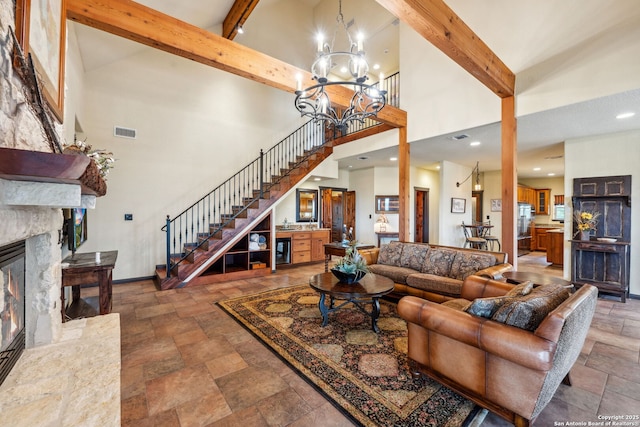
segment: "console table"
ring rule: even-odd
[[[65,306],[64,287],[72,286],[72,301],[78,301],[80,298],[80,285],[95,283],[97,282],[99,287],[99,315],[107,314],[111,312],[112,302],[112,269],[115,267],[118,251],[108,251],[106,252],[99,252],[101,261],[97,261],[96,252],[84,253],[76,253],[65,258],[62,262],[62,282],[61,303],[62,321],[65,322]]]
[[[399,238],[399,232],[388,232],[384,231],[386,232],[376,232],[377,238],[377,246],[380,247],[381,245],[381,240],[385,238],[393,239],[394,238]]]

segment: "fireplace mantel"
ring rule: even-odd
[[[81,186],[81,195],[86,195],[99,197],[105,195],[107,190],[106,183],[100,175],[96,164],[88,157],[84,155],[58,154],[44,152],[4,148],[0,148],[0,178],[15,181],[41,182],[61,184],[76,184]]]

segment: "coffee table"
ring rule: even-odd
[[[322,327],[327,326],[329,314],[338,310],[350,303],[352,303],[366,315],[371,317],[371,324],[372,328],[376,333],[380,332],[377,322],[380,312],[379,298],[393,291],[394,287],[394,282],[390,279],[382,276],[369,273],[357,283],[351,284],[340,283],[334,275],[330,272],[317,274],[311,277],[309,283],[312,288],[320,293],[319,309],[323,318]],[[370,313],[365,310],[365,304],[371,304],[372,308]],[[341,305],[334,306],[335,300],[345,300]],[[329,306],[325,304],[326,296],[329,296]]]
[[[508,283],[517,284],[527,281],[532,281],[536,285],[540,285],[559,284],[571,289],[574,285],[571,282],[559,277],[538,273],[519,271],[510,271],[502,273]]]

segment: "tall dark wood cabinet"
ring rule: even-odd
[[[573,210],[596,212],[601,214],[598,223],[596,233],[591,235],[590,240],[572,240],[572,281],[578,287],[585,283],[597,286],[600,292],[619,296],[624,303],[629,293],[630,248],[631,230],[631,175],[619,176],[584,178],[573,179]],[[574,219],[572,232],[576,233],[576,224]]]

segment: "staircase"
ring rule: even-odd
[[[277,200],[298,184],[308,173],[316,167],[334,151],[331,144],[326,142],[325,129],[312,122],[308,122],[264,154],[261,150],[260,156],[220,186],[215,189],[173,219],[168,218],[163,229],[167,234],[167,264],[156,267],[156,280],[162,290],[186,286],[191,279],[224,254],[225,250],[245,235],[252,225],[263,219]]]
[[[270,215],[272,206],[333,152],[334,142],[338,140],[337,136],[327,130],[320,124],[309,121],[266,152],[261,151],[259,157],[250,163],[229,179],[172,219],[168,216],[162,229],[166,234],[166,264],[156,266],[155,281],[162,290],[178,288],[198,283],[196,279],[238,242],[247,236],[251,229]],[[349,132],[349,138],[357,139],[360,133],[362,137],[390,129],[368,118]],[[388,78],[393,84],[397,87],[397,74]]]

